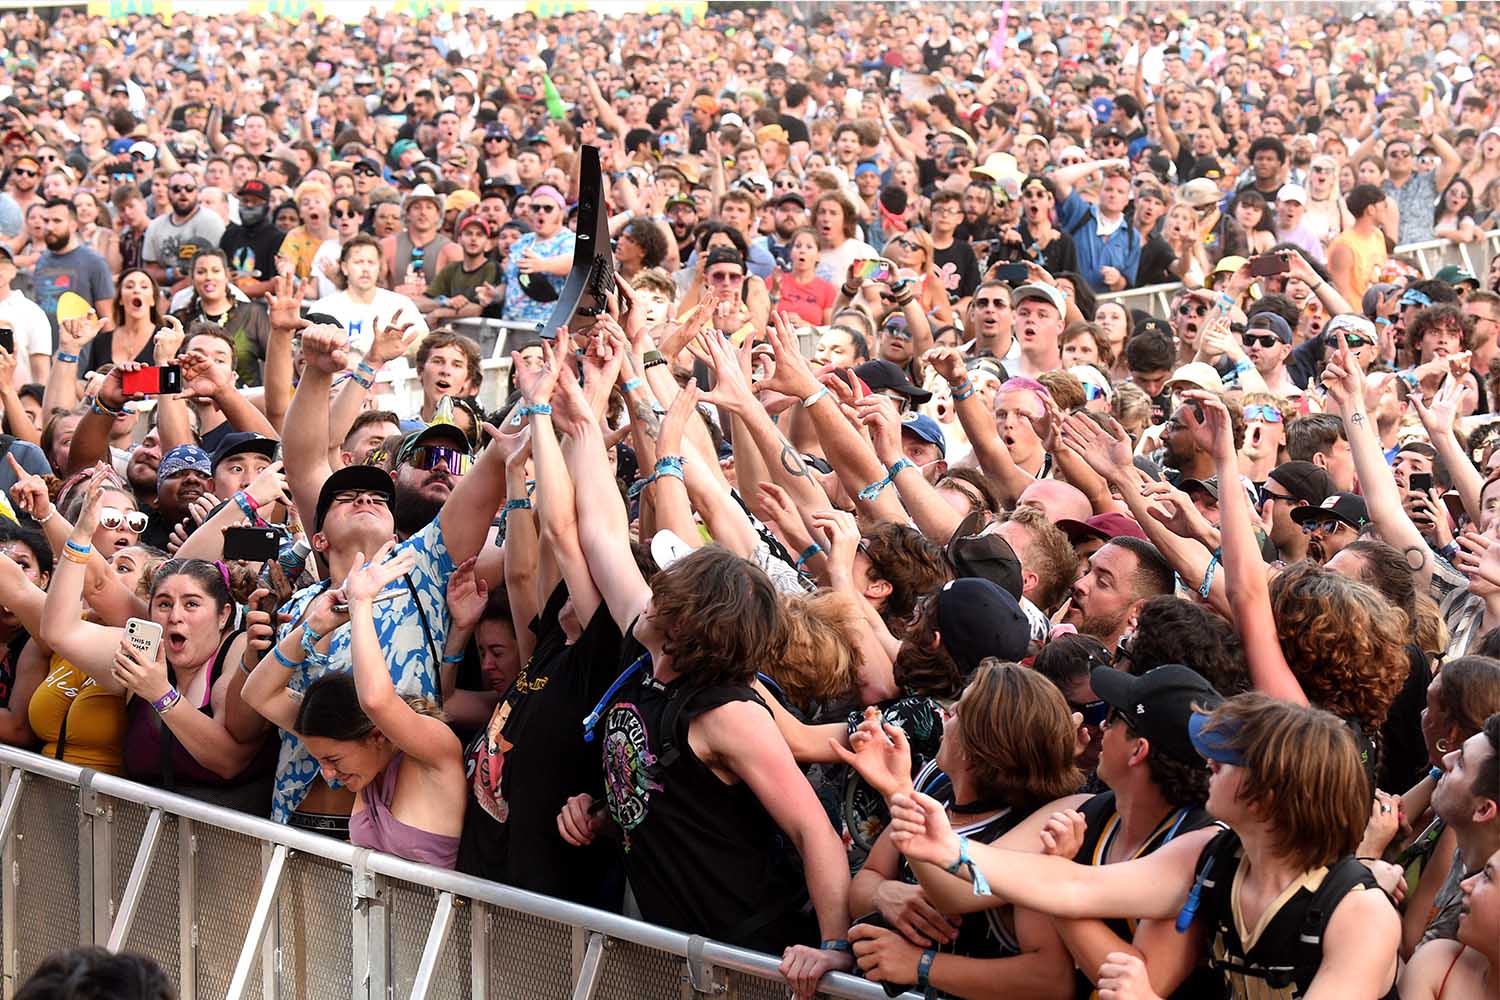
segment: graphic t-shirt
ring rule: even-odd
[[[114,282],[108,265],[98,253],[87,247],[81,246],[60,254],[49,251],[42,254],[35,265],[33,283],[33,299],[48,317],[55,343],[57,328],[56,309],[57,301],[63,293],[71,291],[83,297],[90,305],[114,297]]]

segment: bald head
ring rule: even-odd
[[[1048,479],[1041,479],[1028,486],[1018,498],[1017,504],[1029,504],[1042,510],[1053,524],[1065,519],[1085,521],[1094,513],[1088,498],[1077,488],[1061,481]]]

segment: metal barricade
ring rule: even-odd
[[[155,957],[172,977],[183,1000],[299,1000],[303,998],[496,1000],[622,1000],[711,997],[769,1000],[786,996],[775,958],[445,870],[436,869],[0,745],[0,856],[6,876],[0,885],[3,997],[8,999],[46,956],[86,943]],[[878,985],[839,973],[825,978],[823,997],[884,998]]]

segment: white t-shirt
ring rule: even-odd
[[[49,321],[42,309],[19,291],[12,289],[0,303],[0,323],[7,323],[13,329],[16,361],[14,384],[16,389],[34,381],[31,376],[30,359],[32,355],[50,355],[52,341]]]
[[[316,300],[308,310],[313,313],[325,313],[334,317],[344,326],[349,337],[349,347],[354,354],[362,357],[371,346],[377,323],[411,323],[411,329],[424,336],[430,331],[420,312],[410,298],[399,293],[376,287],[371,304],[361,304],[354,301],[346,290]],[[391,365],[398,367],[405,364],[404,359],[398,359]]]
[[[838,247],[821,253],[815,272],[816,276],[833,284],[836,288],[842,285],[848,276],[849,266],[856,260],[877,258],[879,254],[872,246],[857,239],[849,239]]]
[[[331,264],[336,271],[341,251],[341,243],[337,238],[324,241],[315,253],[311,263],[311,274],[316,281],[319,298],[332,296],[339,291],[338,287],[327,275],[324,270],[325,263]]]

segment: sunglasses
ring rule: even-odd
[[[1356,350],[1363,347],[1374,346],[1375,341],[1359,333],[1355,333],[1345,332],[1344,337],[1350,347]]]
[[[992,299],[986,298],[978,298],[973,300],[972,305],[976,308],[983,308],[990,307],[1002,309],[1009,308],[1010,304],[1007,300],[996,298]]]
[[[172,193],[190,193],[196,191],[196,186],[182,185],[169,185],[169,191]]]
[[[353,169],[353,174],[360,176],[374,177],[379,175],[377,171],[367,166],[358,166]]]
[[[1271,348],[1277,345],[1280,341],[1276,335],[1271,334],[1259,335],[1252,333],[1246,333],[1241,336],[1243,346],[1247,348],[1258,345],[1265,348]]]
[[[1260,420],[1270,423],[1281,423],[1283,419],[1281,411],[1276,407],[1266,404],[1250,404],[1244,408],[1244,419],[1249,420]]]
[[[899,238],[891,241],[891,245],[912,251],[919,251],[922,249],[920,245],[913,241],[907,240],[903,238]]]
[[[1106,390],[1101,386],[1090,383],[1082,383],[1086,401],[1091,402],[1106,397]]]
[[[746,276],[741,272],[731,272],[721,271],[712,273],[708,275],[708,280],[713,283],[718,284],[729,284],[742,282]]]
[[[1262,484],[1258,491],[1259,504],[1263,506],[1271,502],[1284,502],[1294,504],[1298,503],[1297,498],[1288,495],[1280,494],[1273,492]]]
[[[136,510],[126,511],[113,507],[102,507],[99,514],[99,525],[107,530],[118,530],[123,524],[133,533],[140,534],[146,529],[149,519],[147,514]]]
[[[469,470],[473,461],[471,454],[466,450],[440,446],[421,446],[414,449],[405,464],[422,471],[442,470],[453,476],[462,476]]]
[[[1301,526],[1304,534],[1320,533],[1324,535],[1332,535],[1342,528],[1349,528],[1345,523],[1336,519],[1330,518],[1316,521],[1305,521]]]
[[[555,204],[543,202],[545,203],[533,203],[530,210],[537,213],[550,213],[559,210]]]
[[[1193,315],[1201,317],[1207,314],[1207,306],[1200,303],[1184,303],[1178,307],[1178,314],[1184,316]]]
[[[883,328],[881,332],[885,335],[904,340],[911,340],[913,336],[912,332],[905,326],[892,325]]]
[[[34,177],[38,176],[38,171],[24,168],[16,168],[12,171],[16,176],[25,177]]]

